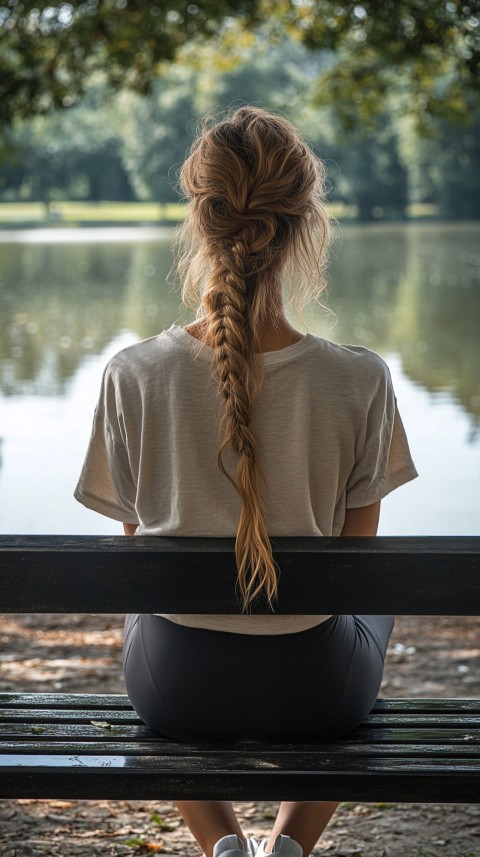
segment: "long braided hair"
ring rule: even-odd
[[[323,207],[324,169],[289,120],[258,108],[244,106],[215,124],[204,124],[181,170],[180,183],[190,206],[179,238],[183,253],[178,263],[184,303],[195,306],[204,326],[202,338],[213,350],[214,371],[223,400],[223,434],[218,453],[218,465],[239,491],[241,508],[236,539],[238,583],[245,609],[263,591],[271,604],[277,592],[277,573],[266,528],[261,491],[261,471],[251,425],[254,401],[261,385],[260,340],[263,321],[275,319],[282,309],[282,281],[294,282],[296,293],[319,294],[323,287],[329,232],[328,218]],[[222,454],[230,446],[237,457],[236,475],[227,473]]]

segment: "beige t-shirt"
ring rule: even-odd
[[[212,351],[175,324],[161,334],[124,349],[109,362],[105,370],[88,451],[74,497],[84,505],[118,521],[138,525],[136,535],[234,537],[240,510],[238,494],[216,464],[221,424],[221,399],[212,372]],[[302,340],[286,348],[261,355],[264,372],[262,388],[255,403],[252,424],[265,483],[263,492],[267,530],[271,536],[324,536],[341,534],[347,509],[370,505],[417,475],[397,408],[388,367],[377,354],[359,346],[340,346],[308,333]],[[216,616],[176,614],[166,617],[181,624],[242,633],[291,633],[315,626],[329,616]],[[228,449],[224,460],[230,472],[235,473],[235,454]]]

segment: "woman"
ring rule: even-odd
[[[189,203],[179,266],[184,302],[197,304],[197,320],[185,328],[175,326],[116,355],[105,369],[90,445],[75,497],[87,506],[122,522],[127,535],[235,536],[239,586],[246,610],[240,616],[129,615],[125,627],[124,668],[127,692],[140,717],[153,729],[172,738],[299,740],[332,738],[353,729],[372,710],[382,678],[383,659],[393,624],[393,616],[278,616],[273,613],[278,579],[268,536],[376,535],[381,498],[416,475],[396,405],[388,369],[379,356],[361,347],[343,347],[294,329],[285,316],[281,287],[288,279],[298,293],[316,294],[323,288],[329,230],[323,204],[323,167],[288,120],[256,108],[244,107],[200,132],[181,171],[181,183]],[[184,802],[177,806],[207,857],[243,857],[245,850],[299,857],[309,854],[336,807],[334,802],[282,803],[269,841],[247,844],[229,802]],[[265,592],[273,606],[270,616],[251,616],[247,609],[259,592]]]

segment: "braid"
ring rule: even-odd
[[[229,250],[220,256],[211,280],[224,284],[221,290],[213,288],[205,294],[209,334],[208,338],[214,349],[214,366],[224,400],[224,436],[219,448],[218,460],[221,470],[233,483],[240,494],[241,508],[235,547],[239,588],[245,607],[264,589],[270,602],[276,593],[277,575],[269,538],[265,527],[263,506],[259,485],[261,477],[257,456],[255,439],[250,426],[255,395],[258,384],[258,369],[256,365],[248,309],[245,264],[249,251],[244,238],[238,237]],[[223,453],[230,445],[238,457],[238,461],[235,480],[227,472],[223,462]]]
[[[262,478],[251,422],[255,398],[261,384],[261,368],[255,354],[260,351],[262,328],[280,312],[282,280],[295,284],[295,295],[301,283],[305,297],[318,295],[324,287],[329,225],[322,203],[324,169],[289,121],[257,108],[243,107],[224,120],[202,130],[183,166],[179,180],[190,202],[179,242],[183,252],[178,263],[184,304],[197,307],[197,314],[204,319],[206,342],[213,347],[214,369],[223,401],[223,434],[218,453],[218,465],[239,492],[241,504],[236,540],[238,583],[245,608],[263,591],[271,603],[277,592],[277,575],[264,517],[264,508],[260,489]],[[222,458],[228,446],[238,458],[235,475],[228,474]]]

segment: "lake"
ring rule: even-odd
[[[153,228],[115,229],[58,229],[0,233],[0,533],[114,534],[122,530],[117,523],[80,507],[72,497],[85,452],[103,367],[110,356],[124,346],[157,333],[174,322],[188,319],[179,307],[179,297],[165,281],[171,262],[171,231]],[[480,534],[479,496],[480,472],[480,224],[410,224],[343,227],[331,267],[328,306],[333,313],[307,311],[304,322],[310,331],[339,342],[365,345],[381,353],[390,367],[399,404],[420,478],[396,491],[382,503],[380,534]]]

